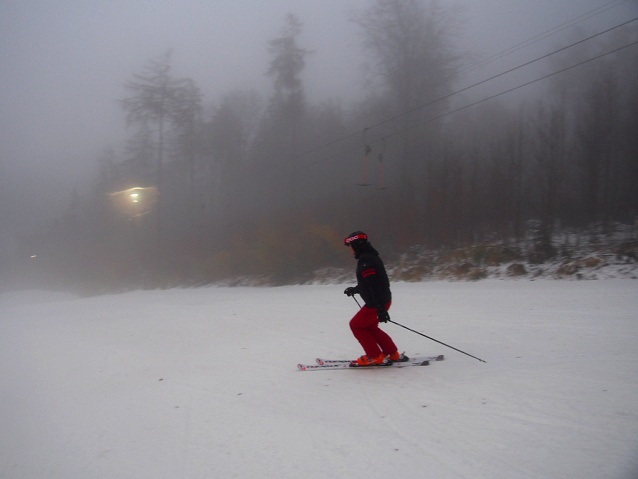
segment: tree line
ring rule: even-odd
[[[629,27],[555,56],[548,70],[555,71],[615,49],[619,50],[547,79],[541,96],[512,107],[496,99],[454,112],[454,86],[466,59],[453,42],[458,28],[456,11],[419,0],[375,0],[352,20],[360,30],[368,59],[366,77],[370,92],[363,101],[345,105],[338,98],[313,105],[304,95],[303,72],[311,52],[298,43],[304,26],[295,15],[287,15],[279,35],[268,43],[270,61],[266,74],[272,81],[272,93],[266,99],[254,91],[233,91],[223,94],[205,114],[204,98],[194,81],[173,76],[170,51],[150,61],[124,85],[125,97],[120,101],[131,135],[120,152],[108,148],[99,158],[100,170],[86,198],[74,193],[68,213],[41,236],[26,239],[25,248],[46,250],[46,267],[41,270],[43,280],[86,286],[93,291],[199,284],[244,276],[263,276],[276,285],[306,279],[318,268],[350,264],[341,238],[353,230],[364,229],[391,258],[416,244],[431,248],[523,239],[533,224],[539,239],[539,251],[551,256],[551,236],[563,229],[600,225],[603,229],[618,221],[635,225],[638,203],[638,47],[627,46],[638,39],[638,29]]]

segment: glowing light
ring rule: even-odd
[[[143,215],[149,213],[152,207],[157,200],[157,189],[154,187],[134,187],[125,190],[109,193],[113,203],[119,211],[130,217],[134,217]]]

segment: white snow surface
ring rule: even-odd
[[[87,298],[37,291],[3,293],[0,298],[0,478],[91,478],[346,478],[350,479],[467,478],[616,478],[638,478],[638,281],[613,279],[603,281],[501,280],[462,282],[394,283],[391,319],[488,361],[483,363],[390,323],[382,326],[408,355],[445,354],[445,360],[423,368],[298,371],[297,363],[313,363],[316,356],[346,359],[364,354],[347,326],[357,306],[342,293],[345,285],[321,285],[268,288],[219,287],[146,291]]]

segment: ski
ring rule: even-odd
[[[317,364],[306,365],[304,364],[298,364],[298,368],[303,371],[312,370],[324,370],[328,369],[332,370],[337,369],[364,369],[391,368],[389,367],[399,368],[415,366],[425,366],[429,365],[430,361],[440,361],[444,359],[443,355],[434,356],[416,357],[404,362],[394,362],[389,365],[376,365],[351,367],[350,364],[353,360],[332,360],[317,358]]]
[[[341,363],[350,363],[354,360],[342,359],[329,359],[317,358],[316,361],[318,365]],[[412,358],[407,362],[428,360],[429,361],[440,361],[444,359],[444,355],[440,355],[436,356],[418,357]],[[394,365],[402,363],[395,362]]]

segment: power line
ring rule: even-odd
[[[506,56],[553,35],[563,30],[618,6],[629,0],[622,0],[617,4],[618,0],[613,0],[607,3],[581,15],[539,34],[531,38],[498,53],[494,54],[483,60],[458,72],[463,75],[481,66],[486,65],[496,60]]]
[[[437,99],[404,112],[357,131],[311,149],[276,164],[265,167],[261,171],[265,171],[288,164],[292,160],[296,160],[359,135],[368,130],[373,129],[427,107],[473,88],[520,69],[592,39],[637,21],[638,17],[632,19],[578,41],[498,74],[443,96]],[[631,46],[638,42],[634,42],[625,46],[597,56],[574,65],[496,94],[425,121],[384,136],[386,139],[417,127],[471,107],[489,100],[516,90],[576,67]],[[361,148],[358,146],[343,150],[338,153],[304,165],[293,166],[294,169],[306,168],[351,152]]]
[[[425,124],[447,116],[503,95],[556,75],[606,56],[617,52],[634,45],[638,44],[638,40],[626,45],[596,56],[565,68],[530,81],[477,101],[441,115],[429,119],[423,122],[385,136],[385,138],[388,138]]]
[[[425,104],[416,107],[403,113],[377,123],[367,128],[371,129],[402,117],[443,100],[447,99],[453,96],[493,80],[502,76],[520,69],[551,56],[557,53],[561,52],[599,36],[638,20],[638,16],[630,20],[588,37],[537,58],[478,82],[458,90]]]
[[[410,130],[445,117],[458,112],[472,107],[498,97],[546,79],[569,70],[583,65],[603,57],[620,51],[624,49],[638,44],[638,40],[626,45],[596,56],[552,73],[543,76],[534,80],[529,81],[517,86],[466,105],[419,123],[384,136],[384,139],[387,139]],[[329,161],[336,157],[353,151],[359,149],[359,147],[353,147],[317,161],[296,167],[300,169],[314,166],[325,161]]]

